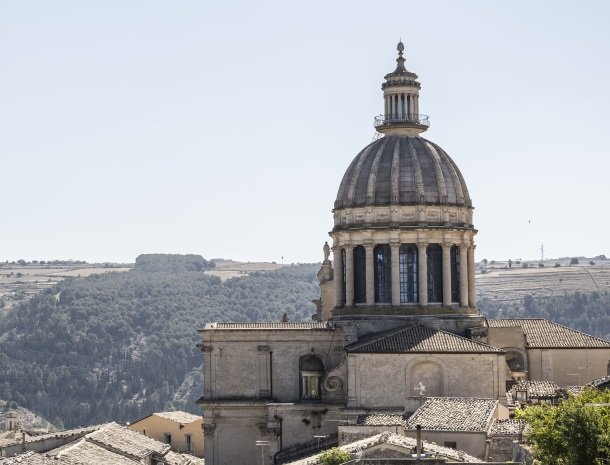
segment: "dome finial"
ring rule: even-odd
[[[394,73],[408,72],[407,71],[405,67],[404,64],[406,60],[403,56],[404,46],[401,39],[397,45],[398,57],[396,60],[397,64],[397,67]]]

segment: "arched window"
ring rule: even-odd
[[[301,357],[299,360],[299,367],[301,380],[300,391],[300,398],[308,400],[320,399],[321,395],[320,390],[320,379],[324,371],[324,367],[322,361],[317,356],[309,354]]]
[[[428,299],[430,303],[442,303],[443,299],[442,266],[442,247],[438,244],[430,244],[427,248],[427,260],[428,282]]]
[[[460,259],[459,248],[455,245],[450,248],[451,280],[451,286],[452,302],[456,303],[460,303],[460,277],[459,273],[460,269]]]
[[[354,303],[359,304],[366,303],[366,257],[365,248],[362,246],[356,246],[353,251],[353,269],[354,285]]]
[[[400,279],[400,303],[414,303],[419,301],[418,296],[418,250],[415,244],[401,244],[399,251]]]
[[[374,248],[374,271],[375,293],[375,303],[391,303],[391,251],[389,245],[383,244],[384,245],[379,245]]]
[[[346,251],[343,247],[341,250],[341,255],[342,277],[342,288],[341,305],[345,307],[346,301]]]

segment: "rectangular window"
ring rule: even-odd
[[[444,447],[450,448],[452,449],[456,449],[457,451],[457,443],[454,441],[445,441],[444,443]]]
[[[185,434],[185,451],[188,452],[192,452],[192,435],[190,434]]]
[[[164,433],[164,442],[171,445],[172,440],[172,436],[171,433]]]

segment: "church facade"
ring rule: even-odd
[[[332,247],[325,243],[323,264],[318,275],[321,291],[314,323],[209,323],[201,330],[204,392],[198,403],[203,408],[206,465],[258,464],[262,455],[268,463],[283,463],[319,446],[320,441],[336,441],[339,425],[354,424],[357,416],[374,411],[413,413],[427,397],[458,397],[495,400],[506,404],[506,390],[513,381],[532,379],[553,381],[562,386],[574,383],[574,369],[584,370],[582,380],[606,376],[610,357],[610,342],[543,320],[486,320],[476,308],[473,207],[464,178],[456,164],[442,148],[420,135],[428,128],[428,117],[419,113],[419,77],[405,68],[404,45],[399,42],[396,70],[386,75],[382,87],[385,112],[374,120],[380,137],[362,150],[350,164],[341,182],[333,210]]]

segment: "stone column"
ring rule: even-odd
[[[469,302],[468,295],[468,285],[469,281],[468,272],[468,259],[467,246],[463,244],[459,246],[460,260],[459,282],[460,288],[460,307],[467,307]]]
[[[420,306],[428,306],[428,287],[427,264],[427,249],[428,243],[421,242],[417,244],[418,250],[418,284],[419,302]]]
[[[468,301],[469,307],[474,308],[476,307],[476,302],[475,279],[475,259],[474,254],[476,245],[469,245],[468,248]]]
[[[373,247],[373,243],[368,243],[364,245],[365,249],[366,265],[366,305],[374,305],[375,301],[374,282],[374,266]]]
[[[346,298],[345,307],[352,307],[354,304],[354,286],[353,253],[353,249],[350,245],[345,248],[346,266],[345,265],[346,276],[345,282],[346,290]]]
[[[452,289],[451,282],[451,259],[450,255],[451,249],[451,244],[447,243],[442,243],[442,263],[443,285],[443,306],[447,307],[451,306]]]
[[[343,295],[343,267],[342,258],[341,247],[335,245],[333,246],[334,270],[334,275],[336,299],[336,307],[341,307],[345,304],[342,299]]]
[[[390,243],[391,255],[391,279],[392,297],[391,301],[393,306],[400,306],[400,268],[399,255],[400,243]]]

